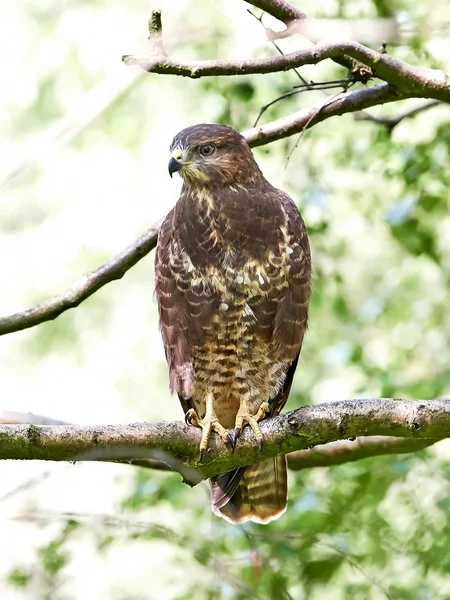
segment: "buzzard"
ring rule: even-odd
[[[215,432],[234,448],[244,426],[249,424],[261,449],[262,436],[258,422],[265,417],[278,414],[286,404],[307,324],[311,269],[309,242],[305,226],[296,206],[288,195],[272,186],[263,176],[245,139],[229,125],[199,124],[183,129],[172,141],[169,173],[179,172],[183,180],[181,195],[176,205],[166,218],[159,233],[155,264],[157,296],[161,330],[169,372],[171,390],[178,394],[187,423],[202,428],[200,451],[203,458],[211,432]],[[211,478],[212,510],[234,524],[250,520],[265,524],[284,512],[287,501],[286,458],[282,456]]]

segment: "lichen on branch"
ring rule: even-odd
[[[251,430],[245,428],[234,455],[218,436],[212,436],[206,457],[200,462],[199,449],[201,431],[178,422],[142,423],[118,425],[84,426],[65,425],[53,426],[31,425],[0,425],[0,459],[94,461],[155,459],[155,452],[162,453],[199,472],[204,479],[239,467],[257,463],[263,460],[339,440],[361,436],[391,436],[424,441],[422,448],[447,437],[450,429],[450,400],[417,401],[393,399],[371,398],[328,403],[306,406],[264,421],[260,424],[265,443],[260,453]]]

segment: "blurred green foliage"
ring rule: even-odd
[[[119,545],[137,561],[142,551],[142,573],[150,582],[143,592],[114,584],[117,570],[108,571],[112,580],[107,597],[126,600],[143,598],[216,599],[444,600],[450,597],[450,512],[448,447],[444,444],[415,455],[378,458],[290,475],[288,511],[280,520],[264,527],[254,524],[234,527],[210,514],[205,485],[192,490],[182,484],[178,475],[134,469],[121,492],[114,517],[68,518],[62,510],[60,529],[50,528],[48,541],[35,547],[35,562],[17,561],[8,568],[3,597],[18,588],[28,598],[74,598],[69,582],[88,576],[72,566],[73,554],[81,539],[97,554],[91,570],[111,559]],[[298,203],[308,227],[313,251],[314,277],[310,324],[288,409],[307,403],[359,396],[429,398],[450,392],[450,212],[450,115],[448,107],[438,107],[403,122],[391,132],[380,125],[347,117],[329,120],[306,132],[288,161],[295,139],[283,140],[254,152],[269,180],[285,189]],[[121,148],[120,160],[131,188],[105,206],[103,215],[133,200],[135,171],[131,167],[162,123],[169,143],[173,118],[224,122],[242,130],[251,127],[261,107],[299,82],[293,72],[263,76],[204,79],[195,82],[154,76],[142,77],[71,141],[72,163],[94,146]],[[75,104],[100,79],[92,44],[88,48],[93,62],[81,58],[87,51],[73,39],[65,42],[61,32],[71,19],[79,27],[78,9],[98,23],[116,19],[115,37],[121,39],[116,10],[147,15],[147,3],[135,1],[125,8],[118,3],[88,2],[61,8],[60,3],[50,0],[36,5],[22,2],[23,18],[33,32],[36,49],[57,35],[60,45],[53,66],[41,69],[34,95],[17,109],[3,131],[16,141],[43,130],[67,112],[67,91],[72,85]],[[80,363],[88,362],[88,349],[119,325],[114,314],[133,313],[133,297],[150,298],[153,286],[147,266],[138,265],[125,279],[128,296],[109,286],[70,315],[31,331],[20,348],[27,361],[60,355],[68,361],[72,352]],[[449,17],[447,3],[360,0],[356,2],[302,3],[301,8],[315,16],[350,18],[399,15],[410,33],[389,51],[413,63],[449,69],[449,38],[444,26]],[[231,17],[220,2],[181,2],[176,13],[168,6],[163,14],[173,29],[179,22],[194,29],[174,54],[198,58],[231,55]],[[145,335],[118,357],[126,372],[118,380],[108,362],[101,382],[111,378],[130,410],[151,392],[155,398],[167,384],[161,352],[157,377],[152,381],[147,372],[146,348],[154,343]],[[34,227],[30,214],[47,223],[55,217],[55,199],[34,207],[34,193],[42,171],[34,165],[15,178],[23,204],[12,204],[0,226],[4,236]],[[110,253],[110,246],[100,249],[84,239],[81,227],[76,257],[68,275],[94,267]],[[321,100],[321,92],[296,95],[272,106],[262,119],[268,121]],[[164,590],[151,588],[153,561],[164,546],[169,582]],[[317,80],[343,76],[337,65],[330,63],[302,70],[303,75]],[[242,11],[239,17],[242,26],[234,41],[259,31],[257,21]],[[408,103],[373,109],[373,114],[395,115],[412,105]],[[155,117],[155,92],[168,106],[169,115]],[[267,55],[276,52],[262,39],[254,54]],[[157,318],[154,310],[139,326],[139,332]],[[38,285],[29,298],[41,297],[47,288]],[[112,218],[99,221],[101,231],[112,227]],[[153,172],[150,165],[141,160],[138,167]],[[105,30],[96,29],[100,46]],[[138,230],[146,225],[140,222],[129,226]],[[94,202],[101,201],[102,193],[94,193]],[[66,188],[60,183],[55,196]]]

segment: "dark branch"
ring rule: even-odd
[[[244,0],[249,4],[261,9],[284,23],[287,25],[292,21],[297,20],[311,20],[308,15],[284,0]]]
[[[395,117],[379,117],[363,112],[354,114],[357,121],[370,121],[385,126],[390,134],[396,126],[404,120],[412,117],[418,114],[441,104],[437,99],[410,110]]]
[[[268,458],[355,436],[391,436],[433,441],[446,438],[450,429],[450,400],[417,401],[388,399],[361,399],[307,406],[262,422],[261,427],[265,442],[261,454],[255,443],[253,433],[246,428],[234,455],[216,435],[210,440],[210,448],[203,462],[199,460],[200,431],[180,423],[141,423],[126,425],[100,426],[63,426],[7,425],[0,426],[0,459],[26,459],[78,461],[85,460],[128,460],[152,458],[155,451],[167,453],[176,460],[200,472],[204,479],[234,468],[256,463]]]

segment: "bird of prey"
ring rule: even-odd
[[[211,432],[215,432],[234,448],[244,426],[250,426],[261,449],[263,440],[258,422],[266,416],[277,415],[286,404],[307,324],[311,270],[310,251],[306,228],[295,204],[287,194],[271,185],[263,176],[245,139],[230,126],[216,124],[199,124],[184,129],[173,138],[169,174],[178,172],[183,179],[181,194],[176,205],[163,222],[158,239],[155,268],[160,324],[169,372],[171,390],[178,394],[187,422],[202,429],[201,456],[206,452]],[[212,510],[234,524],[250,520],[265,524],[285,512],[287,501],[287,482],[286,459],[282,456],[211,478]]]

